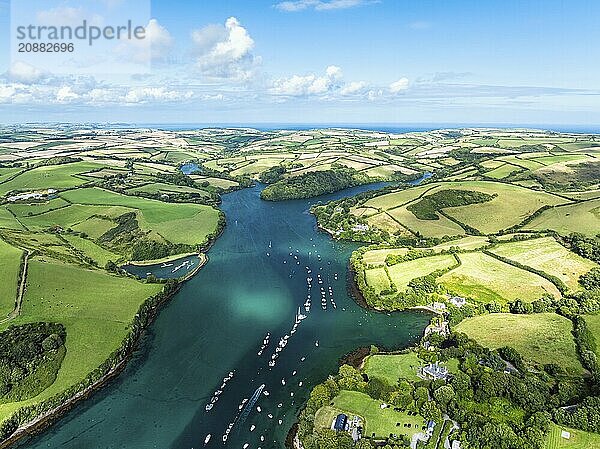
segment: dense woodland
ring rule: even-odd
[[[261,193],[261,198],[265,200],[274,201],[308,198],[334,192],[366,183],[373,182],[373,179],[350,168],[342,167],[338,167],[333,169],[329,170],[311,172],[293,177],[279,180],[265,188]]]

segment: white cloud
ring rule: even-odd
[[[39,69],[29,64],[22,61],[14,61],[11,65],[7,73],[9,80],[16,81],[26,83],[31,83],[40,80],[45,74]]]
[[[347,84],[343,86],[340,92],[342,95],[352,95],[362,93],[367,87],[368,86],[366,82],[362,81],[355,81]]]
[[[287,12],[296,12],[308,9],[313,9],[317,11],[321,11],[345,9],[372,4],[379,3],[379,1],[373,0],[291,0],[289,1],[283,1],[273,5],[278,9]]]
[[[77,100],[80,96],[74,92],[70,86],[61,86],[56,93],[56,101],[59,103],[68,103]]]
[[[193,96],[193,92],[189,91],[185,92],[174,90],[169,90],[164,87],[141,87],[129,90],[125,96],[125,102],[130,104],[133,103],[160,102],[171,102],[189,99]]]
[[[409,86],[409,81],[407,78],[403,77],[396,81],[391,83],[389,86],[389,89],[392,94],[396,94],[401,92],[407,90]]]
[[[293,75],[292,77],[276,80],[271,88],[271,92],[277,95],[290,96],[303,96],[324,94],[338,87],[342,72],[340,68],[332,65],[326,68],[324,77],[313,74],[303,76]]]
[[[192,32],[192,38],[194,45],[194,52],[197,57],[196,64],[201,73],[209,77],[237,80],[245,80],[251,77],[256,66],[261,60],[253,55],[254,41],[247,31],[235,17],[231,17],[222,25],[209,25],[201,29]]]
[[[115,50],[123,59],[142,64],[146,64],[152,61],[156,62],[165,61],[171,54],[174,42],[174,40],[169,31],[164,27],[155,19],[150,19],[145,28],[145,39],[129,39],[121,41],[118,45]]]

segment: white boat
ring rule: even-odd
[[[211,403],[209,404],[207,404],[205,408],[205,409],[207,412],[211,410],[213,408],[213,404]]]
[[[259,413],[263,411],[262,410],[260,406],[257,406],[256,408]]]
[[[315,343],[315,346],[318,347],[319,346],[319,342],[318,339]]]
[[[249,443],[245,443],[243,447],[243,449],[247,449],[249,447]]]
[[[224,444],[227,440],[228,436],[228,435],[223,435],[222,439],[223,441]]]
[[[251,432],[255,430],[256,426],[255,425],[251,425],[250,430]]]
[[[296,314],[296,318],[297,322],[305,319],[307,316],[301,313],[301,310],[299,306]]]
[[[205,439],[204,444],[205,445],[207,445],[211,438],[211,434],[208,434]]]

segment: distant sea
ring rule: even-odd
[[[419,132],[440,129],[479,128],[520,128],[550,130],[560,132],[591,133],[600,133],[600,125],[575,125],[521,124],[498,124],[448,123],[426,124],[391,124],[387,123],[375,124],[371,123],[367,124],[353,123],[349,124],[331,123],[310,123],[306,124],[288,123],[183,123],[177,124],[141,123],[139,124],[117,124],[112,126],[151,128],[176,131],[204,128],[251,128],[263,131],[286,130],[304,130],[330,128],[355,129],[378,131],[393,133]]]

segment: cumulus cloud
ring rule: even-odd
[[[342,74],[341,68],[334,65],[327,67],[323,76],[318,76],[314,74],[304,75],[306,76],[293,75],[292,77],[276,80],[271,88],[271,92],[277,95],[290,96],[301,96],[325,94],[335,88],[339,87]]]
[[[125,102],[129,104],[134,103],[134,104],[152,102],[169,102],[185,100],[193,97],[193,91],[186,91],[170,90],[164,87],[140,87],[131,89],[125,94]]]
[[[30,83],[35,82],[41,79],[44,75],[43,71],[25,62],[21,61],[14,61],[7,72],[7,78],[13,81],[25,83]]]
[[[196,65],[201,73],[209,77],[239,80],[245,80],[251,77],[255,68],[260,62],[260,58],[253,55],[254,41],[247,31],[235,17],[229,17],[224,25],[210,25],[192,32],[192,39],[194,46],[194,53],[197,58]]]
[[[403,77],[396,81],[391,83],[389,86],[389,89],[392,94],[397,94],[404,91],[408,89],[409,85],[409,81],[407,78]]]
[[[150,19],[148,23],[145,27],[145,39],[129,39],[121,41],[118,45],[115,50],[123,59],[142,64],[166,61],[171,54],[174,42],[174,40],[169,31],[164,27],[155,19]]]
[[[362,81],[353,81],[343,86],[340,92],[343,95],[353,95],[361,93],[363,93],[367,87],[368,86],[366,82]]]
[[[335,10],[346,9],[380,2],[373,0],[291,0],[289,1],[283,1],[274,5],[276,9],[287,12],[296,12],[308,9],[312,9],[319,11]]]

